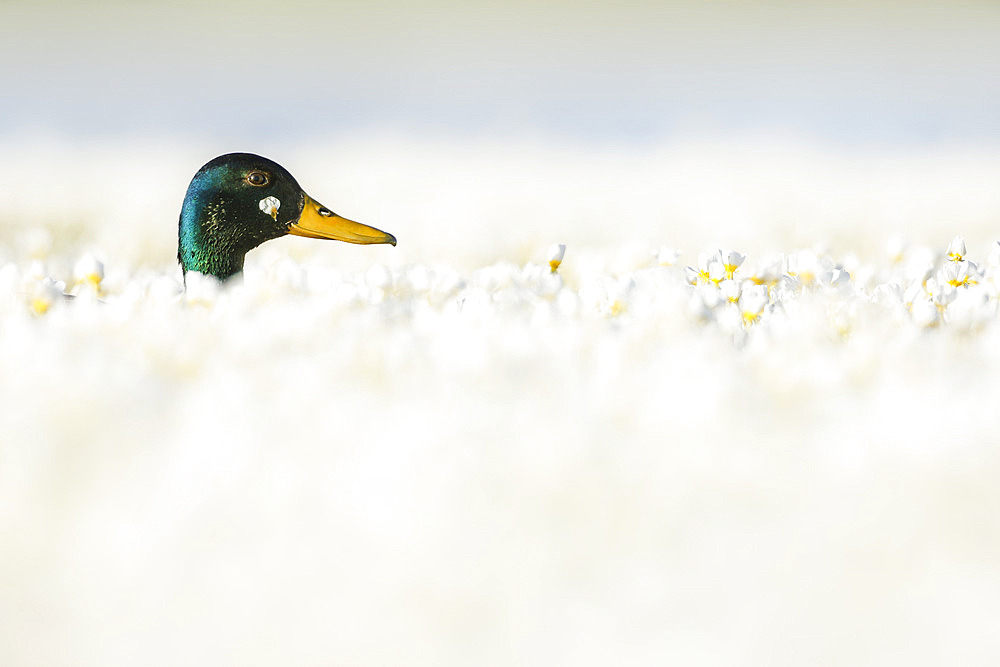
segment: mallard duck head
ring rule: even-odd
[[[339,216],[307,195],[288,171],[276,162],[254,154],[234,153],[220,156],[205,164],[194,176],[187,190],[179,220],[178,260],[184,272],[194,271],[226,280],[242,271],[246,253],[266,241],[289,234],[320,239],[331,239],[360,244],[396,244],[396,240],[391,234]]]

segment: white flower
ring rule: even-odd
[[[787,275],[783,275],[777,281],[773,288],[773,294],[776,302],[784,301],[792,298],[801,291],[801,283],[798,278]]]
[[[957,298],[958,292],[950,286],[945,286],[933,294],[932,295],[932,300],[937,307],[942,311]]]
[[[912,303],[908,304],[914,320],[917,324],[927,327],[936,326],[941,322],[949,305],[958,297],[958,290],[946,282],[942,282],[932,276],[921,287],[920,293],[914,295]],[[906,293],[910,294],[913,290],[913,285]]]
[[[943,311],[957,297],[957,291],[954,286],[946,282],[942,282],[934,278],[929,278],[925,285],[926,291],[930,296],[933,303],[938,309]]]
[[[966,253],[966,244],[964,239],[961,235],[957,235],[951,242],[948,247],[947,254],[947,259],[953,262],[960,262],[964,260]]]
[[[943,266],[938,274],[938,281],[949,285],[955,288],[964,287],[978,283],[981,277],[976,267],[972,262],[966,261],[951,261]]]
[[[776,285],[781,279],[785,275],[784,271],[785,257],[781,254],[775,254],[766,258],[756,266],[756,270],[752,267],[747,268],[744,264],[744,271],[743,275],[756,284],[766,284],[770,286]]]
[[[698,267],[694,268],[689,266],[685,268],[685,275],[688,283],[692,285],[718,284],[725,276],[725,269],[717,255],[710,255],[702,252],[698,257]]]
[[[821,274],[821,282],[825,285],[832,287],[841,287],[847,285],[850,281],[850,275],[841,265],[837,265],[825,271]]]
[[[720,249],[718,252],[720,261],[724,269],[726,278],[732,280],[737,269],[742,265],[747,257],[743,254],[733,250],[724,250]]]
[[[32,311],[37,315],[43,315],[55,304],[62,300],[65,287],[65,283],[52,280],[50,277],[46,276],[32,283],[28,291],[29,304]]]
[[[724,280],[719,283],[719,291],[722,298],[725,299],[734,304],[738,303],[742,289],[741,283],[739,281],[728,279],[729,280]]]
[[[907,288],[903,294],[903,304],[910,308],[920,300],[929,297],[925,285],[925,281],[921,279],[911,281]]]
[[[566,244],[552,244],[549,248],[547,254],[547,259],[552,273],[555,273],[561,264],[565,256]]]
[[[104,266],[94,255],[87,253],[82,256],[75,264],[73,270],[74,281],[76,286],[88,288],[94,292],[100,292],[101,284],[104,278]]]
[[[262,212],[272,217],[276,221],[281,203],[275,196],[268,196],[259,201],[259,207]]]
[[[820,272],[820,263],[818,258],[814,252],[808,251],[800,251],[786,256],[785,261],[785,271],[788,275],[799,279],[801,284],[806,285],[812,283]]]
[[[685,280],[688,285],[693,286],[697,286],[699,283],[699,271],[693,267],[687,265],[684,269]]]
[[[769,302],[768,289],[765,285],[751,285],[742,290],[738,303],[744,324],[749,326],[757,322]]]

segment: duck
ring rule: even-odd
[[[396,244],[396,238],[391,234],[338,215],[306,194],[289,171],[270,159],[250,153],[229,153],[214,158],[199,169],[188,186],[179,219],[177,257],[186,284],[187,272],[196,272],[214,277],[224,283],[242,274],[246,253],[267,241],[290,234],[313,239],[329,239],[358,244]]]

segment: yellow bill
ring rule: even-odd
[[[386,243],[396,246],[396,240],[393,235],[374,228],[339,216],[305,194],[303,210],[299,220],[291,224],[289,230],[290,234],[309,238],[337,240],[357,244],[381,244]]]

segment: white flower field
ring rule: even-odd
[[[564,146],[373,140],[273,153],[256,149],[288,167],[308,193],[340,213],[396,234],[399,246],[357,246],[295,238],[272,241],[248,254],[244,282],[224,287],[194,274],[184,291],[175,262],[177,217],[187,181],[210,155],[193,146],[7,146],[0,239],[0,665],[350,664],[993,664],[1000,655],[1000,416],[1000,154],[979,148],[843,151],[778,142],[708,143],[593,151]]]

